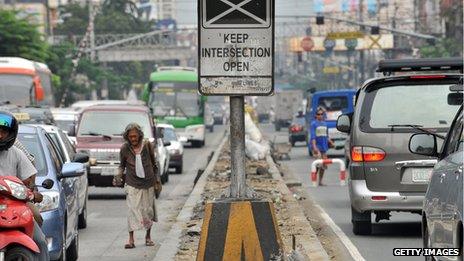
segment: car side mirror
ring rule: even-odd
[[[68,136],[70,136],[75,137],[76,135],[76,130],[75,132],[76,125],[74,124],[70,124],[69,123],[67,132]]]
[[[159,127],[158,129],[157,127],[157,138],[163,139],[164,137],[164,128]]]
[[[47,179],[43,181],[41,185],[41,187],[45,188],[46,189],[51,189],[53,187],[54,183],[54,181],[50,179]]]
[[[426,134],[421,133],[412,135],[409,141],[409,149],[411,153],[428,156],[438,156],[437,147],[437,141],[436,136],[430,134]]]
[[[69,178],[82,176],[85,172],[85,165],[81,163],[68,162],[63,165],[62,170],[60,175],[60,179],[65,178]]]
[[[167,142],[163,142],[163,144],[166,148],[166,146],[170,146],[171,144],[171,142],[169,141],[165,141]]]
[[[351,118],[348,116],[350,115],[342,114],[344,115],[340,115],[337,120],[336,127],[338,131],[346,133],[349,133],[351,128]]]
[[[463,103],[463,93],[459,93],[459,92],[457,93],[449,93],[447,99],[448,104],[451,105],[462,105]]]
[[[81,163],[85,163],[89,161],[89,156],[87,154],[83,153],[76,153],[72,161],[74,162]]]

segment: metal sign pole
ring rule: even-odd
[[[246,187],[245,164],[245,134],[244,111],[244,96],[230,96],[230,137],[231,159],[231,174],[230,197],[235,198],[246,198]]]

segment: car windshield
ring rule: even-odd
[[[177,137],[175,132],[174,129],[170,128],[164,128],[164,136],[163,140],[166,141],[177,141]]]
[[[152,94],[152,99],[151,106],[152,106],[154,115],[159,116],[171,116],[188,117],[199,116],[199,97],[197,93],[193,92],[165,92],[157,91]]]
[[[318,108],[320,107],[325,110],[325,119],[329,121],[336,121],[338,118],[343,112],[344,109],[345,111],[348,107],[348,97],[346,96],[331,96],[329,97],[323,97],[319,98],[318,104]]]
[[[55,120],[55,125],[59,128],[65,131],[69,131],[68,130],[70,127],[74,122],[75,121],[69,120]]]
[[[4,102],[8,101],[12,104],[25,106],[30,104],[30,92],[33,85],[33,81],[32,77],[28,75],[14,74],[0,74],[0,102]]]
[[[449,128],[454,116],[460,107],[447,104],[447,96],[449,93],[449,88],[450,84],[441,84],[439,85],[403,85],[380,88],[367,94],[373,95],[373,99],[365,99],[371,106],[368,123],[371,128],[375,129],[390,128],[394,125],[418,125],[425,128]]]
[[[37,134],[23,134],[19,133],[18,136],[19,141],[23,144],[29,153],[34,156],[34,165],[38,172],[37,176],[46,176],[47,174],[47,168],[46,161],[44,155],[43,148],[40,142]]]
[[[140,125],[144,133],[145,138],[153,138],[150,122],[150,118],[148,114],[140,112],[107,111],[87,111],[82,116],[78,132],[78,136],[99,136],[103,135],[114,136],[121,136],[123,133],[127,125],[131,123],[136,123]]]

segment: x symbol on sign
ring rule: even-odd
[[[381,35],[380,35],[376,38],[372,36],[369,36],[369,40],[370,38],[372,42],[370,45],[368,49],[372,49],[374,46],[378,46],[379,49],[383,49],[382,48],[379,42],[379,41],[381,37]]]
[[[268,23],[259,17],[243,9],[244,8],[241,7],[254,0],[246,0],[238,4],[236,4],[232,3],[227,0],[219,0],[222,2],[230,6],[231,8],[224,12],[216,16],[205,23],[206,27],[212,24],[223,17],[236,10],[263,24],[264,24]]]

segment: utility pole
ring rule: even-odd
[[[364,55],[364,51],[365,50],[361,49],[359,55],[359,60],[360,58],[359,65],[359,73],[361,73],[359,80],[358,86],[359,86],[363,83],[365,78],[364,67],[364,62],[365,58]],[[361,22],[359,23],[363,23],[363,0],[359,0],[358,15],[358,20]],[[360,31],[364,31],[364,26],[361,25],[360,27]]]
[[[90,56],[92,62],[94,62],[96,57],[95,52],[95,42],[94,23],[94,11],[93,0],[89,0],[88,2],[89,8],[88,7],[89,15],[89,36],[91,53]]]

